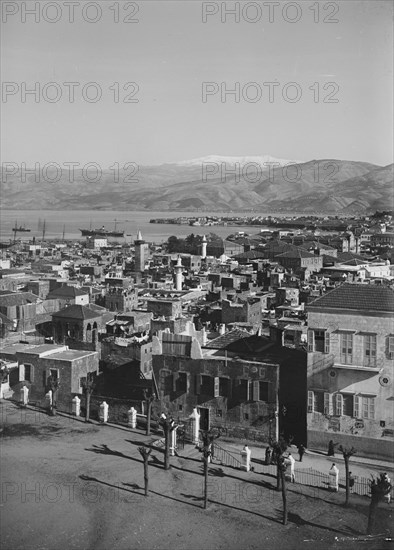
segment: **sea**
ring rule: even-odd
[[[244,217],[258,214],[248,214],[244,212],[231,212],[227,213],[209,212],[198,213],[194,212],[116,211],[83,210],[71,211],[30,210],[2,210],[0,217],[0,241],[7,242],[14,238],[13,226],[29,228],[31,232],[18,232],[16,236],[17,240],[28,242],[34,237],[38,240],[42,238],[45,223],[45,240],[63,239],[63,231],[65,240],[76,240],[83,239],[80,229],[99,228],[103,226],[108,230],[116,229],[125,232],[124,237],[115,239],[111,237],[111,241],[115,240],[121,243],[130,243],[134,241],[137,235],[139,229],[147,242],[163,243],[171,236],[184,237],[192,233],[199,235],[214,233],[223,238],[238,231],[243,231],[249,234],[256,234],[262,229],[266,229],[266,226],[198,226],[150,223],[151,219],[163,218],[216,216],[231,217],[235,216]]]

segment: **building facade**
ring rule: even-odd
[[[394,305],[394,290],[386,286],[344,283],[308,305],[308,373],[307,377],[308,393],[308,446],[325,447],[330,439],[346,445],[353,445],[361,455],[392,458],[394,439],[393,399],[394,331],[393,321]]]

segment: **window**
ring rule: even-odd
[[[225,397],[230,397],[231,395],[231,387],[230,378],[220,377],[219,380],[219,395]]]
[[[340,333],[340,344],[341,362],[345,364],[352,364],[353,350],[353,333]]]
[[[313,392],[313,412],[317,412],[322,413],[324,412],[324,392],[319,391],[317,392]]]
[[[364,366],[372,366],[370,367],[376,366],[376,334],[370,334],[364,336]]]
[[[24,377],[25,381],[32,382],[33,378],[33,366],[30,364],[25,364],[24,366],[25,374],[24,372]]]
[[[325,331],[321,330],[315,330],[314,333],[315,347],[315,351],[318,352],[324,352],[324,351]]]
[[[330,334],[324,329],[308,329],[308,352],[314,352],[329,353],[330,347]]]
[[[269,400],[269,382],[259,381],[259,385],[260,401],[263,401],[268,402]]]
[[[367,419],[374,419],[375,417],[375,397],[371,397],[363,396],[362,399],[362,418]]]
[[[343,412],[342,414],[346,416],[350,416],[350,417],[354,415],[354,396],[351,394],[342,394],[343,398]]]
[[[50,369],[50,375],[54,380],[58,380],[59,376],[59,371],[56,369]]]
[[[206,395],[209,396],[213,396],[214,392],[214,378],[210,376],[206,375],[200,375],[201,379],[200,390],[200,394]]]

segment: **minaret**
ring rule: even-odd
[[[177,291],[181,291],[182,289],[182,271],[183,269],[180,255],[178,255],[178,258],[177,263],[175,266],[175,286]]]
[[[204,259],[206,258],[207,252],[207,242],[205,234],[203,237],[202,244],[201,258]]]
[[[142,237],[141,231],[139,229],[137,233],[137,238],[134,242],[135,248],[135,271],[138,272],[143,272],[145,268],[145,242]]]

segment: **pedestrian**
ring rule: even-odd
[[[334,444],[333,440],[330,440],[328,446],[328,450],[327,455],[330,456],[334,456],[335,454],[335,446],[338,444]]]
[[[290,464],[290,478],[291,482],[295,483],[295,473],[294,468],[295,464],[295,460],[292,455],[293,454],[289,453],[288,458],[288,460]]]
[[[349,488],[353,488],[354,487],[355,479],[352,475],[352,473],[350,470],[349,475]]]
[[[270,465],[271,463],[272,454],[272,450],[270,446],[269,445],[266,449],[265,454],[265,465]]]
[[[339,491],[339,471],[335,464],[336,463],[332,463],[331,469],[329,471],[329,488],[332,490]]]
[[[305,454],[305,447],[302,443],[298,445],[299,461],[302,462],[303,455]]]

